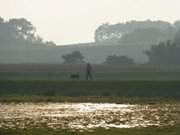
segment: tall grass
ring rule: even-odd
[[[21,80],[17,81],[1,80],[0,83],[0,98],[7,97],[19,97],[17,96],[26,97],[33,97],[37,96],[42,97],[52,97],[54,98],[63,97],[115,97],[121,98],[125,97],[132,98],[141,97],[141,98],[145,97],[154,98],[152,97],[166,98],[170,98],[179,99],[180,97],[180,81],[60,81],[36,80],[30,81],[32,80],[26,81]]]

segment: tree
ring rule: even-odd
[[[0,17],[0,39],[1,43],[0,44],[4,46],[8,46],[12,45],[17,47],[18,46],[22,47],[23,46],[28,44],[29,45],[55,45],[55,43],[51,42],[43,42],[43,40],[40,36],[36,34],[36,29],[32,24],[32,23],[24,18],[19,18],[21,19],[14,18],[7,21],[4,21],[4,19]]]
[[[11,19],[9,20],[9,24],[14,27],[15,30],[16,28],[17,35],[18,33],[17,38],[24,39],[31,39],[36,37],[34,35],[36,31],[35,27],[31,24],[32,23],[23,18],[19,19]]]
[[[121,37],[121,33],[117,30],[119,29],[114,28],[116,29],[112,28],[114,26],[112,26],[108,23],[106,23],[104,24],[98,27],[100,28],[96,29],[95,34],[95,41],[98,43],[105,42],[106,40],[106,42],[110,40],[113,41],[113,40],[116,41],[120,39]]]
[[[79,52],[81,51],[74,51],[70,54],[67,54],[62,56],[62,60],[63,59],[65,64],[80,64],[84,63],[84,56]]]
[[[4,23],[4,20],[1,16],[0,19],[0,23]]]
[[[180,46],[180,26],[176,34],[174,39],[174,43],[179,46]]]
[[[126,56],[119,56],[115,55],[111,55],[107,57],[105,63],[105,64],[118,65],[133,65],[134,64],[134,60],[133,59]]]
[[[129,43],[127,42],[136,43],[157,43],[165,40],[172,39],[173,39],[174,33],[174,32],[170,30],[165,31],[159,30],[161,29],[152,28],[148,28],[146,29],[138,29],[133,32],[125,34],[122,36],[121,41],[123,43]]]
[[[162,40],[163,41],[165,41],[172,38],[173,37],[175,33],[177,28],[174,26],[179,24],[178,23],[178,22],[173,25],[168,22],[160,21],[154,21],[148,20],[146,21],[132,21],[124,23],[119,23],[111,25],[112,24],[107,23],[103,24],[96,29],[95,34],[95,39],[96,43],[101,44],[116,44],[116,45],[125,41],[128,43],[134,43],[134,39],[135,40],[142,43],[142,42],[146,42],[147,44],[150,40],[152,44],[153,43],[156,43]],[[153,38],[148,37],[151,35],[151,36],[155,35],[155,38],[151,37]],[[145,36],[145,39],[141,37],[143,35],[144,38]]]
[[[48,46],[56,46],[56,44],[52,41],[47,41],[45,44]]]
[[[148,57],[149,58],[149,62],[150,64],[159,65],[180,65],[180,59],[179,61],[180,55],[180,28],[175,35],[174,40],[172,41],[168,40],[165,42],[160,42],[160,43],[156,45],[156,44],[154,45],[148,50],[144,52]]]
[[[175,21],[174,26],[178,31],[180,28],[180,21],[178,20],[179,21]]]
[[[149,59],[149,64],[160,65],[180,65],[180,59],[179,61],[180,55],[180,28],[175,35],[174,40],[172,41],[168,40],[165,42],[161,42],[158,44],[153,45],[150,49],[144,52],[148,57]]]
[[[157,45],[153,45],[150,50],[145,51],[145,54],[148,56],[149,60],[149,64],[158,65],[180,65],[180,60],[179,62],[180,54],[180,47],[175,44],[176,43],[168,41],[165,43],[166,42],[162,42]]]

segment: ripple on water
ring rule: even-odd
[[[16,104],[10,103],[12,104],[0,104],[0,127],[7,128],[24,128],[30,126],[38,126],[45,125],[51,128],[59,128],[82,129],[92,129],[100,127],[105,128],[125,128],[140,127],[157,126],[161,126],[172,125],[180,121],[180,105],[137,105],[115,104],[105,104],[83,103],[35,103],[37,104],[32,103]]]

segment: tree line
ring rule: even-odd
[[[115,65],[134,65],[135,63],[133,59],[128,57],[128,56],[112,55],[111,55],[106,58],[104,63],[102,64]],[[64,64],[83,64],[87,62],[84,60],[85,58],[81,52],[79,51],[73,51],[72,53],[64,55],[62,57],[64,61]]]
[[[101,45],[108,44],[121,44],[134,43],[132,44],[139,43],[149,43],[149,44],[153,43],[157,43],[161,41],[172,40],[180,26],[180,21],[177,21],[172,24],[168,22],[162,21],[155,21],[148,20],[144,21],[130,21],[125,23],[121,23],[113,24],[105,23],[101,25],[96,29],[94,37],[95,37],[95,42]]]
[[[16,18],[10,19],[7,21],[0,17],[0,46],[5,46],[5,47],[9,46],[13,47],[16,46],[33,45],[46,45],[51,46],[56,44],[52,41],[44,41],[40,36],[36,34],[36,29],[32,24],[32,23],[24,18],[20,18],[18,19]]]
[[[152,46],[149,50],[144,51],[144,52],[148,57],[149,61],[145,64],[156,65],[160,65],[165,66],[172,65],[170,66],[176,65],[180,65],[180,28],[175,35],[174,39],[172,40],[168,40],[165,42],[161,42]],[[127,56],[121,55],[111,55],[106,57],[104,64],[117,65],[134,65],[135,63],[134,59]],[[80,51],[75,51],[70,54],[69,54],[62,56],[64,63],[84,63],[84,57],[81,53]]]
[[[145,64],[158,65],[180,65],[180,21],[177,21],[173,24],[167,22],[161,21],[152,21],[148,20],[146,21],[133,21],[125,23],[120,23],[112,25],[107,23],[100,26],[96,29],[95,34],[95,39],[96,45],[102,44],[106,45],[107,44],[113,45],[115,43],[120,46],[121,43],[126,44],[126,42],[131,42],[137,44],[148,42],[151,46],[151,48],[143,52],[148,58],[148,62]],[[40,48],[46,46],[56,46],[55,42],[49,41],[44,41],[36,32],[36,28],[32,24],[32,23],[24,18],[16,19],[17,18],[10,19],[7,21],[0,17],[0,46],[3,53],[3,48],[10,47],[11,51],[14,48],[21,48],[25,46],[40,46]],[[132,65],[136,64],[135,60],[127,55],[127,56],[120,54],[115,54],[111,53],[113,54],[107,56],[102,64],[123,65]],[[80,63],[78,64],[85,63],[85,58],[80,51],[72,51],[72,53],[68,53],[62,56],[64,63],[69,63],[73,64]],[[42,49],[43,58],[47,52],[49,52],[48,47],[46,52]],[[60,51],[55,48],[51,48],[51,52],[55,52],[53,49],[56,49],[56,52]],[[156,42],[152,45],[151,42]],[[53,55],[52,53],[47,55]]]
[[[179,60],[180,56],[180,29],[179,29],[175,36],[173,40],[168,40],[165,42],[160,42],[159,44],[151,45],[153,46],[149,49],[151,50],[146,50],[145,53],[148,57],[149,59],[148,63],[150,64],[157,65],[180,65],[180,58]]]

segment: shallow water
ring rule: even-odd
[[[25,128],[31,126],[41,127],[42,126],[47,126],[51,128],[70,129],[78,129],[87,130],[97,128],[97,127],[108,128],[114,127],[115,128],[128,128],[137,127],[160,126],[164,126],[173,125],[180,122],[180,104],[172,105],[137,105],[115,104],[105,104],[83,103],[30,103],[16,104],[13,103],[9,104],[0,104],[0,128]]]

